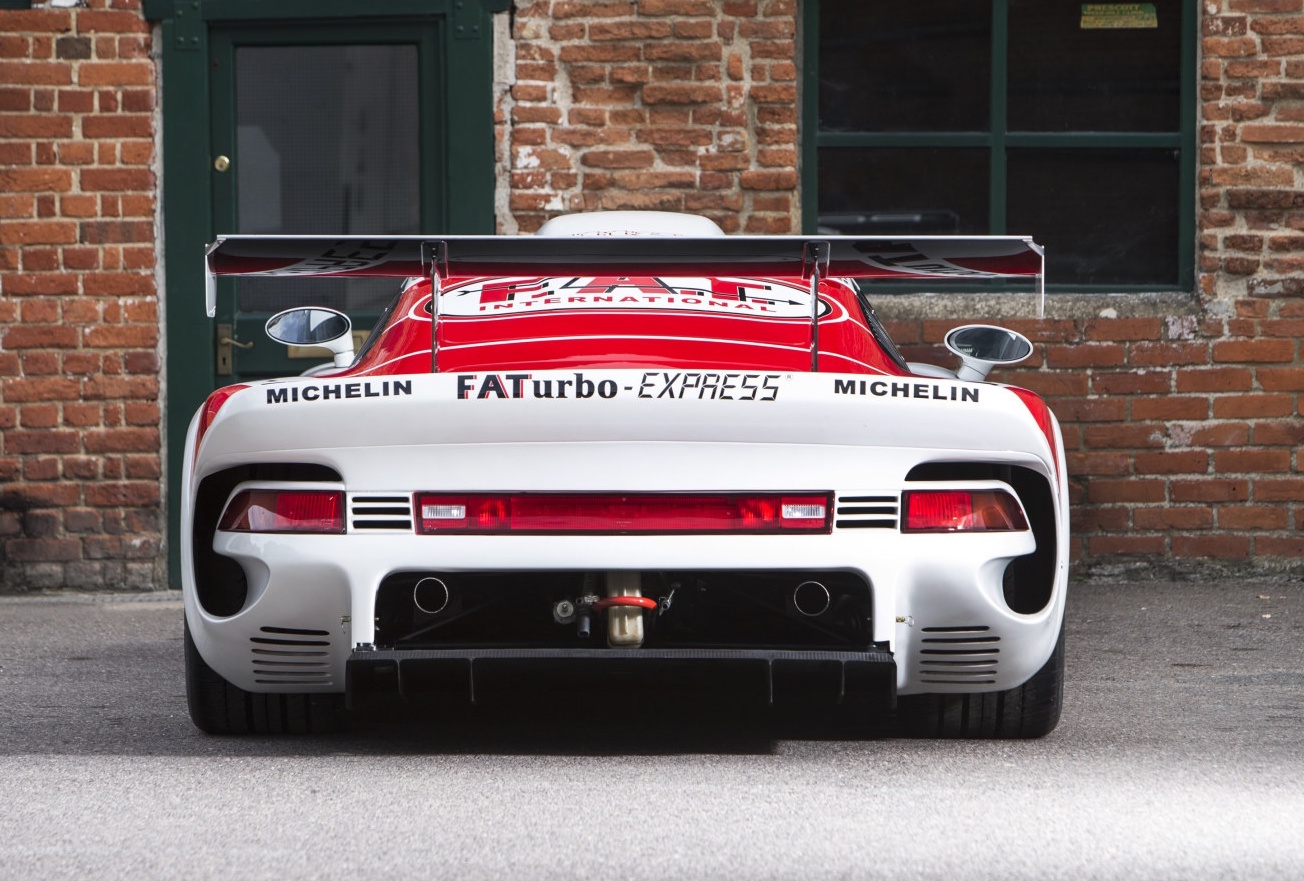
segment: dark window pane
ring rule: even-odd
[[[238,233],[292,234],[403,234],[420,232],[417,49],[415,45],[336,45],[310,46],[239,47],[236,51],[237,146],[233,169],[237,176]],[[391,298],[397,284],[388,279],[343,279],[306,283],[275,279],[244,279],[239,286],[241,311],[270,311],[307,302],[354,310],[378,309]]]
[[[1179,127],[1181,28],[1181,0],[1155,0],[1150,4],[1127,4],[1143,8],[1139,18],[1134,11],[1130,24],[1148,24],[1147,6],[1154,6],[1156,27],[1092,27],[1109,20],[1098,18],[1084,27],[1083,3],[1060,0],[1011,0],[1009,15],[1009,76],[1008,127],[1013,131],[1177,131]],[[1123,13],[1125,4],[1101,4]]]
[[[991,4],[974,0],[912,0],[908,2],[868,2],[864,0],[823,0],[820,5],[819,124],[823,131],[985,131],[989,128],[991,28]]]
[[[950,148],[820,148],[819,152],[819,226],[843,234],[902,235],[984,234],[988,229],[989,175],[988,151],[984,149]]]
[[[1052,151],[1025,149],[1008,150],[1008,232],[1029,235],[1046,248],[1048,284],[1097,284],[1172,285],[1177,283],[1179,220],[1179,165],[1176,150],[1102,150],[1069,149]]]

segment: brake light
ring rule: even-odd
[[[716,533],[771,534],[794,532],[828,532],[830,507],[828,494],[558,494],[542,493],[488,494],[419,494],[417,498],[419,531],[424,534],[585,533],[628,534],[663,533]]]
[[[902,532],[947,532],[1020,531],[1028,529],[1027,522],[1016,500],[1009,493],[997,490],[964,491],[949,490],[906,491],[903,502],[905,513]]]
[[[343,511],[343,493],[334,491],[282,490],[247,490],[239,493],[232,499],[222,517],[218,529],[225,531],[263,533],[316,533],[339,534],[344,532]]]
[[[1058,473],[1060,464],[1054,429],[1054,417],[1045,402],[1037,394],[1021,388],[1010,386],[1009,391],[1016,395],[1027,408],[1045,437],[1051,452],[1054,467]]]
[[[202,440],[221,408],[233,394],[250,387],[244,384],[235,384],[216,390],[210,394],[201,408],[201,413],[196,435],[195,452],[197,453]]]

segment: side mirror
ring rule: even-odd
[[[959,356],[963,363],[956,373],[957,378],[968,381],[983,381],[994,366],[1019,363],[1029,357],[1033,350],[1032,343],[1021,334],[1001,327],[981,325],[966,325],[947,332],[944,342],[947,349]]]
[[[266,335],[274,341],[288,345],[326,348],[334,354],[334,367],[346,367],[352,363],[354,356],[351,322],[347,315],[332,309],[320,307],[297,307],[280,312],[268,319],[265,328]]]

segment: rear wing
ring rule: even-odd
[[[490,276],[690,276],[797,277],[810,280],[812,295],[812,364],[818,349],[818,281],[823,277],[889,279],[1035,278],[1041,314],[1044,309],[1044,253],[1030,237],[1006,236],[968,237],[942,236],[892,237],[793,236],[678,237],[674,236],[272,236],[232,235],[219,237],[206,251],[206,309],[210,318],[216,313],[216,279],[220,276],[335,277],[429,277],[437,294],[448,278]],[[434,296],[432,308],[437,316],[439,297]]]

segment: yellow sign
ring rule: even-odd
[[[1153,29],[1158,27],[1157,9],[1153,3],[1124,3],[1120,4],[1082,4],[1080,29]]]

